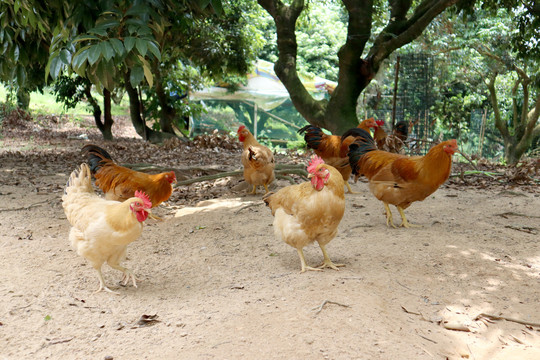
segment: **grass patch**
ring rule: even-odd
[[[55,97],[49,88],[45,88],[43,93],[37,92],[32,92],[29,106],[31,113],[57,115],[64,115],[64,114],[76,116],[77,115],[92,115],[91,108],[85,103],[79,103],[75,108],[67,110],[64,107],[62,103],[57,103]],[[111,112],[113,116],[123,116],[128,115],[128,101],[126,97],[124,97],[119,105],[118,105],[113,102]],[[4,87],[0,85],[0,101],[5,101],[7,95],[7,91]],[[103,102],[103,97],[97,93],[91,92],[101,106]]]

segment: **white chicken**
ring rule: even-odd
[[[118,294],[106,286],[101,270],[103,263],[107,262],[111,267],[123,273],[123,285],[127,285],[131,278],[134,287],[137,287],[135,277],[132,271],[120,265],[126,256],[127,246],[141,235],[143,228],[143,223],[147,218],[152,205],[147,195],[140,191],[135,191],[135,197],[130,198],[123,202],[104,199],[95,194],[91,182],[91,174],[88,164],[82,163],[79,170],[72,171],[62,198],[63,206],[66,216],[71,225],[69,236],[72,246],[76,249],[78,254],[86,258],[97,271],[100,284],[96,292],[105,291]]]

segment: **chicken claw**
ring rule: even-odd
[[[360,192],[354,192],[351,187],[349,183],[347,182],[345,182],[345,186],[346,185],[348,189],[347,193],[350,194],[360,194]]]
[[[399,211],[402,218],[402,222],[400,226],[403,227],[407,228],[416,227],[423,227],[422,225],[418,225],[409,223],[406,217],[402,208],[401,207],[397,207],[398,211]]]
[[[329,268],[339,271],[339,267],[343,267],[346,265],[344,264],[334,264],[330,259],[328,255],[324,246],[325,245],[323,245],[319,243],[319,245],[323,253],[324,259],[323,263],[317,267],[318,269]]]
[[[111,267],[124,273],[121,282],[121,286],[126,286],[131,278],[132,282],[132,283],[135,288],[137,288],[136,279],[136,278],[132,271],[118,264],[109,264]]]
[[[100,282],[100,286],[99,287],[94,293],[94,294],[99,292],[104,291],[117,295],[121,295],[119,293],[114,291],[110,289],[106,286],[102,275],[101,270],[98,269],[98,277]]]
[[[306,265],[306,264],[302,248],[298,248],[300,249],[297,249],[301,262],[301,272],[299,273],[303,273],[307,271],[305,270],[314,271],[322,271],[322,270],[318,268],[314,268]]]

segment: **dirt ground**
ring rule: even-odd
[[[156,211],[165,218],[163,222],[148,221],[141,237],[129,246],[126,264],[141,280],[138,288],[119,286],[120,273],[104,265],[104,280],[121,295],[93,292],[99,285],[95,271],[71,248],[67,238],[69,227],[61,205],[61,194],[69,173],[81,162],[80,148],[90,141],[108,148],[119,163],[147,163],[176,169],[180,179],[212,174],[216,171],[240,169],[240,151],[232,138],[217,144],[204,142],[183,144],[172,142],[161,148],[133,138],[129,126],[112,130],[124,138],[115,143],[103,143],[94,129],[49,120],[50,131],[28,124],[13,130],[4,124],[0,152],[0,247],[2,255],[0,270],[0,359],[447,359],[540,359],[540,192],[537,182],[507,183],[502,178],[492,184],[479,177],[468,181],[455,176],[424,202],[414,203],[406,212],[410,220],[423,228],[395,229],[386,227],[382,204],[369,193],[366,182],[351,184],[357,195],[346,195],[346,213],[339,227],[339,235],[326,247],[333,261],[347,265],[343,269],[301,273],[297,251],[274,238],[271,212],[261,203],[260,196],[247,196],[241,178],[233,177],[178,187],[168,203]],[[314,266],[323,259],[319,247],[313,244],[305,249],[307,263]],[[303,163],[305,156],[283,153],[277,162]],[[277,188],[290,184],[281,179],[273,184]]]

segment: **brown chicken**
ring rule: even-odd
[[[239,141],[243,143],[243,151],[241,156],[241,160],[244,168],[244,177],[245,181],[253,186],[252,194],[256,194],[256,190],[257,186],[262,185],[267,193],[269,192],[268,187],[275,178],[275,172],[274,174],[275,164],[274,157],[272,152],[269,148],[258,143],[256,139],[246,127],[243,125],[239,127],[237,132],[239,139]]]
[[[135,191],[139,190],[145,192],[149,197],[154,207],[169,199],[173,190],[173,183],[176,183],[176,177],[173,171],[156,174],[148,174],[123,167],[115,163],[107,151],[96,145],[89,144],[83,147],[82,151],[86,156],[92,173],[96,180],[96,184],[105,194],[106,199],[111,200],[124,201],[134,196]]]
[[[384,150],[390,152],[397,153],[401,153],[401,149],[403,148],[408,137],[408,126],[407,122],[403,121],[397,122],[393,130],[392,134],[388,135],[384,129],[384,121],[380,120],[377,120],[378,127],[376,127],[373,136],[379,150]]]
[[[298,130],[298,134],[305,132],[304,138],[308,147],[314,150],[316,154],[322,158],[325,162],[338,170],[342,176],[349,193],[354,194],[348,181],[352,171],[348,161],[347,155],[349,146],[356,139],[352,136],[342,138],[337,135],[326,135],[319,127],[308,125]],[[369,132],[370,128],[377,128],[378,125],[372,117],[361,122],[357,128],[362,129]]]
[[[401,226],[408,228],[413,225],[408,222],[403,210],[407,208],[414,202],[423,200],[437,190],[448,178],[450,174],[453,154],[458,151],[456,139],[445,141],[431,148],[425,156],[410,157],[405,155],[391,153],[377,149],[375,142],[369,133],[361,129],[357,129],[351,134],[357,136],[357,140],[350,146],[349,159],[355,179],[360,175],[364,175],[368,178],[370,190],[376,198],[383,202],[386,212],[387,224],[395,227],[390,209],[389,204],[396,206],[402,218]]]
[[[100,285],[96,292],[105,291],[116,293],[106,286],[101,271],[102,265],[106,262],[113,268],[123,272],[123,285],[127,285],[130,279],[135,287],[137,287],[135,277],[132,271],[120,265],[126,256],[127,246],[141,235],[143,228],[143,222],[147,219],[152,205],[147,195],[140,191],[136,191],[133,197],[121,202],[104,199],[95,194],[91,182],[90,170],[87,164],[82,164],[79,170],[74,171],[69,178],[62,200],[62,204],[68,221],[72,225],[69,236],[72,246],[76,249],[77,253],[87,259],[97,272]]]
[[[308,270],[319,270],[326,267],[337,269],[343,264],[334,264],[330,259],[324,247],[336,236],[338,226],[344,214],[345,207],[344,184],[341,174],[334,168],[326,163],[319,157],[314,154],[307,168],[311,182],[288,186],[281,189],[275,194],[271,193],[264,196],[263,200],[270,208],[274,217],[273,227],[276,238],[281,239],[289,245],[297,249],[301,263],[301,272]],[[324,257],[323,263],[317,268],[307,267],[302,248],[314,241],[318,242]]]

